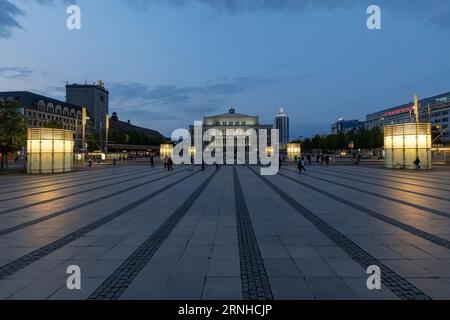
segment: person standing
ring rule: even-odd
[[[154,166],[154,156],[152,153],[150,156],[150,164],[153,169]]]
[[[415,166],[415,170],[421,170],[421,161],[418,156],[415,161],[413,163]]]
[[[165,156],[164,160],[163,164],[164,162],[164,169],[167,169],[168,165],[168,158],[169,157]]]

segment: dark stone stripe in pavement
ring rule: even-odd
[[[358,173],[354,171],[343,170],[339,170],[340,168],[339,169],[333,166],[332,168],[334,172],[336,172],[342,174],[350,174],[353,176],[357,176],[362,177],[379,180],[397,183],[404,185],[408,185],[413,186],[429,189],[437,190],[446,192],[450,192],[450,189],[441,188],[433,186],[425,186],[421,184],[419,184],[395,180],[381,177],[380,175],[367,175]],[[315,170],[318,168],[314,168],[313,172],[323,172],[323,170]],[[437,182],[426,182],[429,183],[439,183]],[[398,179],[403,179],[399,177],[398,177]],[[425,182],[427,181],[422,181]]]
[[[159,249],[164,242],[210,183],[217,174],[217,169],[193,192],[173,214],[134,251],[96,290],[87,300],[115,300],[119,299],[132,282]]]
[[[1,267],[0,268],[0,280],[3,280],[8,277],[46,256],[72,242],[80,238],[86,234],[102,226],[118,217],[119,217],[146,202],[190,178],[199,172],[197,171],[182,178],[150,194],[119,209],[114,212],[87,225],[62,238],[40,248],[13,261]],[[172,176],[174,175],[169,175],[153,180],[154,181],[158,181]]]
[[[87,182],[83,183],[79,183],[74,185],[62,187],[57,188],[28,194],[24,195],[20,195],[4,199],[0,199],[0,202],[4,202],[13,200],[20,199],[37,195],[40,195],[51,192],[64,190],[72,188],[77,188],[81,186],[87,185],[91,185],[95,183],[103,182],[125,177],[134,176],[132,175],[137,175],[143,172],[142,170],[136,170],[134,171],[128,172],[124,174],[120,174],[116,175],[112,174],[113,176],[108,178],[104,178],[97,180],[91,180]],[[55,198],[46,201],[51,201],[69,197],[87,192],[98,189],[99,186],[93,188],[84,190],[77,192],[71,193],[67,195]],[[120,183],[131,181],[133,179],[128,179],[130,180],[126,180],[115,182]],[[41,187],[36,187],[32,189],[40,188]],[[37,202],[35,203],[41,204],[41,202]],[[77,181],[72,181],[75,182]],[[35,205],[37,204],[32,204]]]
[[[273,190],[277,194],[283,199],[294,209],[312,224],[324,235],[332,241],[356,262],[366,269],[370,266],[375,265],[381,268],[382,283],[399,298],[405,300],[430,300],[431,298],[418,288],[368,253],[354,242],[325,221],[306,208],[279,188],[265,177],[258,175],[253,169],[249,169]]]
[[[373,182],[370,182],[359,179],[348,177],[337,174],[332,173],[327,171],[327,172],[315,170],[310,170],[313,172],[320,175],[324,175],[328,176],[335,177],[351,181],[362,183],[369,184],[372,186],[378,186],[384,188],[390,189],[403,192],[421,196],[426,197],[437,199],[437,200],[448,201],[450,202],[450,199],[448,198],[432,195],[415,191],[405,189],[401,188]],[[291,170],[287,170],[293,172],[295,172]]]
[[[447,185],[449,187],[450,183],[446,183],[442,178],[438,177],[432,177],[424,175],[423,176],[417,175],[412,175],[410,170],[402,170],[395,172],[394,171],[399,169],[372,168],[364,167],[366,169],[370,169],[373,173],[375,175],[377,174],[394,178],[398,178],[422,182],[434,183],[438,183],[442,185]],[[430,178],[428,179],[423,179],[425,178]]]
[[[98,190],[98,186],[90,189],[81,191],[79,192],[66,195],[36,202],[21,206],[0,211],[0,215],[1,215],[28,208],[59,200],[70,197],[74,195],[80,194],[94,190]],[[147,184],[153,181],[149,181],[124,189],[123,189],[105,196],[96,198],[81,204],[68,209],[62,211],[68,210],[73,208],[77,209],[85,205],[94,203],[105,199],[139,187]],[[154,172],[149,174],[143,175],[139,178],[143,178],[151,176],[162,173],[165,171],[160,171],[158,172]],[[131,178],[121,182],[127,182],[132,181],[137,179],[135,178]],[[185,171],[187,169],[180,171],[179,172]]]
[[[434,214],[448,218],[450,218],[450,213],[435,209],[426,207],[406,201],[399,199],[387,196],[377,193],[369,191],[359,188],[340,183],[330,180],[318,177],[309,174],[306,176],[317,180],[326,182],[343,187],[349,189],[381,198],[402,204],[411,207],[428,212]],[[285,169],[288,171],[293,172],[295,171]]]
[[[387,223],[391,225],[399,228],[414,235],[440,246],[450,249],[450,241],[409,225],[388,216],[381,214],[370,209],[328,192],[316,187],[313,185],[295,179],[291,177],[281,173],[279,175],[292,181],[298,184],[300,184],[313,190],[332,199],[342,203],[355,209],[363,213]],[[312,177],[309,174],[308,177]]]
[[[108,169],[100,170],[96,170],[88,172],[74,173],[68,174],[64,174],[64,177],[57,178],[53,177],[52,179],[45,180],[41,177],[33,180],[19,181],[14,181],[14,184],[18,184],[22,186],[32,185],[33,186],[21,189],[17,189],[5,191],[0,192],[0,195],[8,194],[20,191],[24,191],[31,190],[38,188],[42,188],[54,186],[64,184],[71,182],[75,182],[87,180],[92,179],[92,175],[99,176],[103,176],[103,177],[117,174],[116,169],[118,168],[110,168]],[[48,181],[53,182],[48,184],[42,185],[35,185],[44,182]]]
[[[239,246],[239,252],[241,271],[242,295],[244,300],[273,300],[273,295],[260,251],[252,224],[236,167],[233,168],[234,183],[235,209],[236,210]]]
[[[118,191],[113,193],[108,194],[104,196],[98,197],[80,204],[67,208],[45,216],[29,221],[19,224],[15,226],[0,230],[0,237],[16,231],[29,227],[48,220],[65,214],[70,212],[81,208],[95,203],[121,194],[135,189],[171,176],[181,173],[188,169],[184,169],[176,172],[173,174],[158,178],[147,181]],[[162,172],[158,172],[143,176],[144,177],[152,176]],[[133,178],[129,181],[134,180]]]

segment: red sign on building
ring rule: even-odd
[[[414,105],[412,105],[410,106],[401,108],[393,110],[394,111],[389,111],[384,113],[384,116],[393,116],[405,113],[409,113],[410,112],[414,109]]]

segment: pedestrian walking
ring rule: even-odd
[[[306,173],[305,162],[303,156],[298,162],[298,169],[300,174],[303,172],[301,171],[305,171]]]
[[[169,157],[167,161],[168,171],[172,171],[174,170],[173,167],[173,161],[171,157]]]
[[[163,162],[164,164],[164,169],[167,169],[168,163],[168,158],[166,155]]]

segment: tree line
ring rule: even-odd
[[[311,138],[307,138],[300,141],[298,140],[293,142],[302,143],[302,152],[310,152],[319,150],[326,153],[332,153],[338,151],[351,149],[350,143],[353,143],[355,149],[373,149],[382,148],[384,144],[384,134],[379,127],[375,127],[370,130],[363,128],[352,130],[346,133],[333,134],[327,135],[316,135]]]

